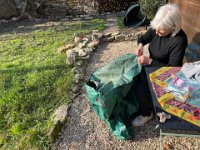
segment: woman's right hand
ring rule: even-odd
[[[136,50],[136,54],[138,57],[142,55],[143,55],[143,44],[141,43],[139,43],[137,49]]]

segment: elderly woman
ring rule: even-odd
[[[138,63],[145,66],[161,67],[164,66],[182,66],[184,56],[187,43],[187,36],[181,28],[181,16],[179,8],[173,4],[167,4],[160,7],[154,18],[151,22],[151,27],[142,37],[138,39],[138,46],[137,51],[138,59]],[[152,102],[150,98],[150,92],[148,86],[147,79],[144,72],[144,66],[142,71],[138,77],[135,86],[135,93],[139,103],[139,115],[132,122],[133,126],[140,126],[148,121],[154,117],[152,112],[153,108]],[[143,55],[143,46],[149,43],[149,50],[150,56],[148,57]]]

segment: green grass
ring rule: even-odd
[[[117,19],[117,23],[118,29],[122,30],[122,29],[126,28],[125,27],[123,23],[123,18],[125,17],[121,16],[118,16]]]
[[[47,134],[49,131],[52,125],[51,115],[59,105],[66,103],[69,104],[70,102],[68,94],[68,90],[72,84],[72,80],[74,76],[71,67],[65,64],[65,60],[66,56],[57,53],[57,48],[69,42],[74,37],[74,33],[87,33],[95,29],[103,30],[104,28],[105,21],[101,19],[94,19],[94,20],[69,24],[64,23],[58,27],[54,26],[44,30],[40,29],[32,31],[29,34],[19,35],[15,33],[9,33],[1,35],[0,40],[0,116],[0,149],[31,149],[36,147],[42,149],[48,149],[50,144]]]

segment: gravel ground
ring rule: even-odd
[[[62,150],[60,149],[67,150],[116,150],[120,149],[125,150],[134,149],[138,150],[143,149],[155,150],[159,149],[159,131],[154,129],[156,125],[156,121],[155,118],[143,126],[135,128],[135,137],[133,141],[123,141],[118,139],[110,133],[105,123],[98,118],[91,108],[88,102],[87,97],[83,89],[82,95],[75,99],[71,107],[68,120],[62,131],[60,139],[57,141],[53,147],[53,149]],[[89,75],[101,66],[103,66],[115,58],[124,54],[133,53],[136,46],[136,42],[120,42],[118,43],[114,43],[104,44],[99,47],[91,59],[89,64],[87,68],[87,78],[89,78]],[[170,149],[183,150],[196,150],[200,149],[200,139],[173,137],[175,138],[165,136],[163,140],[164,145],[166,143],[170,145]]]
[[[118,139],[110,132],[105,123],[98,118],[91,108],[88,102],[87,98],[84,88],[81,92],[82,94],[76,98],[73,102],[69,113],[69,117],[67,121],[62,130],[60,137],[52,147],[52,149],[59,150],[141,150],[159,150],[159,131],[155,130],[156,122],[155,118],[147,123],[143,126],[135,128],[135,136],[134,140],[130,141],[123,141]],[[99,67],[103,66],[115,58],[128,53],[133,53],[136,48],[136,41],[127,41],[125,42],[101,44],[97,50],[96,50],[91,58],[87,68],[87,75],[86,80],[89,78],[90,74],[94,72]],[[200,139],[180,137],[172,137],[166,136],[163,138],[163,142],[166,146],[166,149],[185,150],[200,150]],[[115,22],[113,27],[109,27],[105,32],[116,31]],[[148,55],[147,51],[145,54]]]

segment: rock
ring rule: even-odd
[[[92,34],[100,33],[100,31],[98,30],[94,30],[93,29]]]
[[[138,39],[138,37],[137,36],[133,36],[129,38],[131,39],[129,40],[133,41]]]
[[[50,139],[53,141],[55,141],[58,137],[62,127],[65,122],[67,118],[68,111],[68,107],[67,105],[63,105],[59,107],[58,108],[54,113],[52,117],[53,117],[53,120],[54,124],[50,131],[48,135],[49,135]]]
[[[93,17],[89,16],[91,17],[86,17],[83,19],[88,20],[95,18]]]
[[[79,42],[78,47],[79,48],[84,48],[85,47],[87,43],[85,42]]]
[[[80,60],[87,60],[91,57],[88,55],[87,56],[81,57]]]
[[[76,47],[73,49],[71,50],[73,51],[78,54],[76,55],[79,57],[83,57],[87,55],[88,54],[84,51],[85,50],[77,47]]]
[[[81,40],[81,38],[77,36],[74,38],[74,41],[76,44],[80,42]]]
[[[75,44],[78,44],[84,37],[84,35],[79,33],[77,33],[76,35],[75,33],[75,36],[74,40]]]
[[[90,39],[86,37],[85,37],[79,42],[78,47],[80,48],[84,48],[86,46]]]
[[[91,53],[91,51],[92,53],[94,48],[85,48],[84,50],[87,54],[88,55],[92,54]]]
[[[77,55],[73,50],[69,50],[66,52],[67,56],[66,62],[68,65],[72,65],[75,64],[76,60],[76,56],[77,58],[76,54]]]
[[[125,41],[128,41],[132,38],[130,36],[126,35],[125,36]]]
[[[118,31],[116,31],[112,33],[111,36],[116,36],[120,34],[120,32]]]
[[[61,22],[69,21],[71,19],[69,18],[65,18],[61,19]]]
[[[69,44],[65,45],[57,49],[59,50],[56,50],[60,53],[66,53],[66,51],[75,47],[75,44]]]
[[[89,48],[93,48],[92,49],[97,47],[99,45],[99,41],[97,40],[93,41],[90,41],[92,42],[88,43],[87,47]]]
[[[74,93],[79,93],[80,89],[79,86],[75,85],[72,87],[73,94]],[[75,83],[78,84],[79,82],[79,80],[75,80]]]
[[[78,56],[80,57],[84,57],[88,54],[82,49],[81,48],[78,52]]]
[[[112,33],[104,33],[103,36],[104,38],[111,37]]]
[[[145,34],[146,32],[146,30],[142,30],[144,31],[140,31],[136,33],[135,32],[135,36],[138,38]]]
[[[72,21],[78,21],[82,20],[82,18],[73,18]]]
[[[59,121],[63,124],[64,123],[65,123],[67,117],[68,111],[68,106],[67,105],[63,105],[59,107],[58,107],[54,113],[53,116],[54,125],[55,124]]]
[[[106,12],[106,15],[111,15],[113,13],[109,12]]]
[[[85,70],[84,68],[80,67],[74,67],[74,70],[76,74],[83,74]]]
[[[94,40],[101,40],[103,36],[103,34],[101,33],[93,33],[91,37],[93,41]]]
[[[82,76],[81,74],[76,74],[74,78],[76,80],[81,80]]]
[[[115,37],[115,41],[119,42],[120,41],[124,41],[125,40],[125,36],[121,34],[120,35],[116,35]]]
[[[78,66],[79,66],[83,65],[83,61],[81,60],[80,60],[75,64]]]
[[[103,40],[101,41],[106,42],[113,42],[115,38],[116,37],[110,36],[112,37],[103,38]]]

